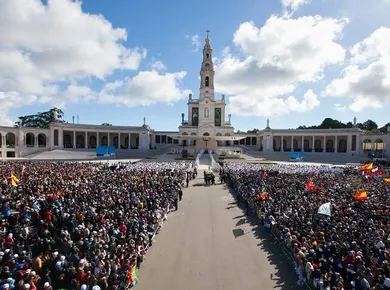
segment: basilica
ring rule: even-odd
[[[160,148],[176,147],[196,151],[203,149],[221,150],[228,148],[232,150],[255,151],[259,153],[270,154],[277,152],[306,152],[312,154],[323,154],[334,157],[341,156],[364,156],[368,153],[385,153],[390,143],[390,127],[387,134],[368,134],[356,127],[345,129],[272,129],[268,120],[264,129],[255,133],[235,133],[230,114],[226,116],[225,108],[226,104],[224,95],[217,99],[214,90],[214,78],[215,74],[212,55],[211,41],[207,34],[203,50],[203,57],[200,72],[200,86],[198,99],[190,93],[187,104],[188,108],[187,114],[181,113],[181,123],[176,132],[155,130],[149,127],[144,120],[144,124],[140,126],[111,126],[71,123],[52,122],[48,129],[43,129],[24,127],[0,127],[0,158],[4,159],[19,157],[27,157],[38,152],[60,149],[79,150],[93,150],[99,146],[113,146],[119,150],[127,151],[132,150],[154,150]],[[356,126],[356,117],[353,122]]]

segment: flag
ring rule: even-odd
[[[390,177],[385,177],[384,179],[385,183],[386,183],[390,184]]]
[[[306,189],[309,191],[315,191],[317,188],[312,181],[312,180],[310,177],[306,183]]]
[[[15,175],[11,173],[10,180],[11,178],[11,185],[16,187],[18,185],[19,181],[19,180]]]
[[[331,216],[331,211],[330,206],[331,208],[331,204],[332,203],[328,202],[323,204],[319,207],[318,212],[318,214],[327,215],[327,216]]]
[[[369,171],[373,169],[374,164],[371,162],[370,163],[362,165],[360,168],[361,171]]]
[[[260,194],[256,197],[256,200],[260,201],[261,200],[267,200],[269,195],[267,194],[269,193],[264,192]]]
[[[133,266],[129,272],[128,281],[129,284],[134,283],[137,281],[137,268],[136,266],[137,265]]]
[[[367,191],[365,190],[361,190],[363,191],[356,191],[355,194],[355,200],[359,201],[363,201],[367,199]]]
[[[384,171],[382,170],[384,169],[380,168],[377,167],[371,170],[371,172],[372,175],[382,175]]]

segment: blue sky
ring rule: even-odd
[[[201,54],[206,29],[210,29],[216,67],[216,99],[222,93],[226,94],[235,129],[244,130],[265,127],[268,117],[272,128],[294,128],[300,125],[318,124],[327,116],[346,122],[356,116],[359,122],[371,118],[383,125],[389,121],[390,70],[386,60],[390,59],[390,29],[390,3],[383,0],[347,0],[343,1],[329,0],[260,0],[172,1],[85,0],[81,3],[58,0],[55,5],[50,1],[16,0],[0,2],[7,16],[0,23],[0,37],[6,40],[0,46],[0,99],[3,104],[0,108],[0,124],[11,124],[18,116],[48,109],[54,105],[64,108],[66,120],[71,121],[73,115],[80,115],[80,122],[97,124],[107,122],[118,125],[141,125],[144,116],[151,127],[157,130],[177,130],[182,112],[187,113],[186,100],[189,92],[198,95]],[[289,6],[289,2],[303,4],[297,7]],[[22,15],[28,15],[28,21],[22,21]],[[18,55],[26,60],[20,65]]]

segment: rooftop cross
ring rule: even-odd
[[[207,35],[206,33],[206,38],[209,38],[209,34],[210,30],[208,28],[206,31]]]

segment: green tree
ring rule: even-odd
[[[370,120],[368,120],[362,124],[362,128],[361,129],[368,131],[373,131],[378,129],[378,127],[377,123],[369,119]]]
[[[261,130],[255,128],[252,130],[248,130],[247,133],[257,133]]]
[[[20,116],[18,121],[15,123],[15,127],[22,127],[43,128],[49,128],[50,123],[54,122],[63,123],[66,121],[62,120],[64,114],[62,110],[55,107],[45,112],[39,112],[35,114],[32,115]]]
[[[104,122],[106,123],[103,123],[100,125],[105,126],[112,126],[112,124],[108,123]]]

